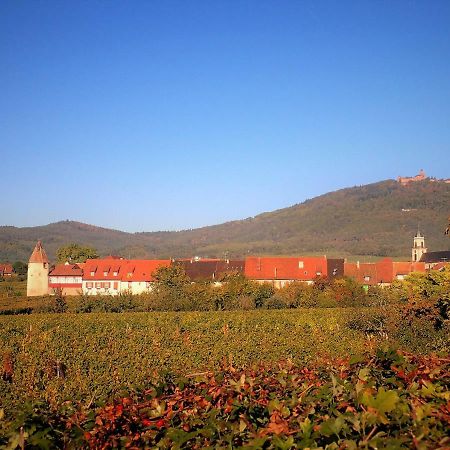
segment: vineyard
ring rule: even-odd
[[[112,399],[146,391],[155,378],[170,374],[190,379],[197,373],[209,373],[222,370],[239,370],[256,364],[273,365],[280,362],[300,368],[308,364],[344,358],[364,352],[371,354],[380,346],[395,345],[412,352],[425,354],[449,350],[449,335],[447,327],[437,331],[433,326],[406,324],[398,314],[378,308],[307,308],[309,309],[165,313],[145,313],[37,314],[0,317],[0,345],[3,355],[3,375],[0,381],[0,428],[3,434],[8,434],[14,426],[13,418],[21,417],[28,412],[35,419],[48,413],[33,413],[34,404],[43,404],[50,415],[65,408],[67,400],[74,409],[93,412]]]

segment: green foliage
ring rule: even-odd
[[[395,285],[396,295],[407,305],[404,309],[404,316],[409,322],[417,320],[422,322],[427,321],[432,323],[437,328],[443,327],[444,323],[449,321],[450,317],[450,269],[448,266],[445,270],[439,271],[432,270],[425,273],[413,273],[406,278],[403,283]]]
[[[84,263],[88,259],[92,259],[99,258],[96,249],[88,246],[82,246],[73,242],[72,244],[67,245],[59,248],[56,252],[57,261],[60,263],[68,262],[71,263]]]
[[[27,274],[28,266],[26,263],[20,261],[16,261],[13,265],[13,269],[16,274],[19,275],[25,275]]]
[[[6,424],[10,446],[73,448],[246,448],[289,449],[296,448],[346,449],[448,448],[450,444],[448,430],[450,391],[450,361],[449,357],[417,356],[388,349],[372,355],[361,355],[351,358],[325,359],[319,364],[312,364],[307,367],[287,362],[272,364],[256,364],[237,369],[229,364],[213,371],[184,375],[159,374],[134,391],[126,393],[99,407],[68,402],[63,407],[53,408],[44,402],[23,405],[14,420]]]
[[[81,296],[75,306],[75,312],[80,313],[99,313],[103,312],[114,313],[122,313],[128,311],[136,311],[143,310],[143,307],[137,302],[136,297],[128,293],[121,293],[115,296],[109,295],[98,295],[94,296],[85,294]]]

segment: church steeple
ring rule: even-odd
[[[425,240],[423,235],[421,234],[419,228],[413,240],[412,257],[412,262],[419,262],[423,254],[427,252],[427,248],[425,246]]]

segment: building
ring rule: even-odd
[[[437,264],[450,262],[450,251],[437,251],[433,252],[427,252],[423,254],[420,260],[420,262],[424,263],[427,270],[428,269],[433,269]]]
[[[176,264],[181,265],[190,280],[194,282],[205,281],[209,281],[219,285],[227,275],[234,274],[244,274],[245,260],[231,260],[191,258],[192,259],[181,259],[173,261]]]
[[[426,270],[425,264],[422,262],[399,262],[393,261],[393,280],[402,280],[408,275],[414,272],[419,272],[424,273]]]
[[[120,293],[128,292],[134,294],[139,294],[151,291],[154,280],[153,274],[158,267],[171,265],[171,260],[128,260],[120,258],[109,258],[102,259],[88,259],[83,267],[82,292],[89,295],[116,295]]]
[[[385,258],[375,263],[345,262],[344,269],[345,276],[352,278],[362,284],[366,289],[370,286],[388,286],[395,280],[402,280],[408,275],[413,272],[425,272],[425,264],[418,262],[396,262],[389,258]]]
[[[7,263],[0,263],[0,277],[11,277],[13,274],[13,267],[11,264]]]
[[[413,177],[404,177],[398,176],[397,178],[397,182],[398,182],[404,186],[412,182],[416,182],[425,180],[427,177],[423,169],[421,169],[418,175],[417,175]]]
[[[250,279],[260,283],[271,283],[276,288],[281,288],[292,282],[304,282],[310,284],[318,277],[328,277],[328,267],[326,255],[320,257],[247,257],[245,261],[245,276]]]
[[[42,246],[41,241],[38,241],[29,260],[27,278],[27,296],[42,296],[48,294],[48,283],[49,265],[49,261],[45,251]]]
[[[327,275],[328,279],[332,279],[341,278],[344,276],[344,259],[328,259],[327,257]]]
[[[427,247],[426,249],[425,244],[424,235],[423,237],[418,229],[417,233],[414,237],[413,242],[412,253],[412,257],[411,261],[416,262],[421,261],[422,256],[427,252]]]
[[[71,264],[67,262],[64,264],[57,264],[50,270],[48,280],[48,293],[53,294],[59,289],[63,295],[79,295],[82,291],[83,264]]]
[[[344,265],[344,273],[346,277],[352,278],[359,282],[366,288],[370,286],[388,286],[393,280],[393,261],[389,258],[386,258],[374,263],[346,262]]]

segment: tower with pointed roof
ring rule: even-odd
[[[27,287],[27,297],[48,295],[48,284],[49,262],[48,258],[44,249],[43,249],[41,241],[38,241],[29,260],[28,266]]]
[[[425,247],[425,243],[424,236],[420,234],[422,233],[418,230],[415,236],[413,241],[412,256],[412,262],[419,262],[423,254],[427,252],[427,248]]]

